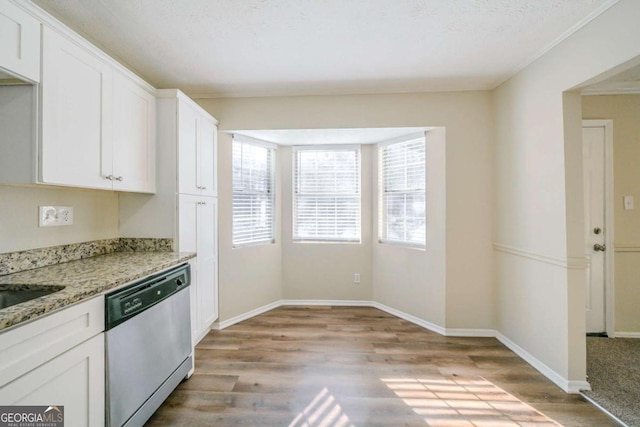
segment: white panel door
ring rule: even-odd
[[[114,190],[122,191],[155,192],[155,96],[126,77],[116,73],[113,80],[114,115],[113,120],[113,174],[115,178],[113,182]],[[108,169],[111,165],[103,164],[103,170]]]
[[[102,333],[52,359],[6,385],[0,389],[0,400],[1,404],[49,406],[54,405],[64,406],[64,417],[65,425],[72,426],[104,426],[105,416],[105,375],[104,334]]]
[[[198,119],[198,164],[199,173],[197,177],[197,186],[201,191],[200,195],[209,196],[216,196],[216,169],[217,128],[215,124],[206,117],[200,116]]]
[[[88,51],[49,28],[43,27],[43,55],[41,92],[42,108],[41,167],[41,180],[46,183],[94,188],[112,189],[112,181],[108,179],[112,172],[110,168],[103,170],[103,165],[110,165],[112,161],[111,157],[112,130],[111,116],[112,72],[108,66]]]
[[[178,193],[185,194],[200,195],[200,190],[198,187],[197,178],[199,170],[198,151],[198,115],[194,110],[183,102],[178,102],[178,109]]]
[[[36,19],[8,1],[4,0],[0,2],[0,68],[35,82],[40,82],[40,23]]]
[[[585,256],[590,259],[590,265],[587,271],[586,290],[586,321],[588,333],[601,333],[606,331],[605,314],[605,252],[606,248],[605,243],[605,189],[605,134],[604,127],[583,127],[583,167],[585,218]]]

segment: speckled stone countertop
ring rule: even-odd
[[[43,267],[0,276],[0,289],[23,289],[44,290],[50,287],[65,288],[56,292],[0,310],[0,334],[8,328],[52,312],[56,310],[91,297],[162,270],[181,264],[194,257],[194,253],[165,252],[116,252]]]

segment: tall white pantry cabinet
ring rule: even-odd
[[[205,336],[218,316],[218,266],[217,225],[218,212],[216,159],[217,151],[217,121],[196,103],[178,90],[157,90],[156,110],[157,114],[157,181],[156,194],[152,196],[120,194],[120,228],[124,237],[173,237],[175,249],[182,252],[197,252],[197,258],[191,262],[192,281],[191,292],[192,339],[194,346]]]

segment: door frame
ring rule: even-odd
[[[608,337],[615,338],[615,285],[614,258],[615,254],[614,239],[614,173],[613,150],[613,120],[582,120],[582,128],[604,128],[605,140],[605,163],[604,168],[605,180],[604,193],[605,222],[604,226],[606,231],[605,236],[605,244],[607,249],[604,253],[605,263],[605,327]]]

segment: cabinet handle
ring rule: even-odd
[[[116,180],[122,182],[124,178],[121,176],[119,176],[115,178]]]
[[[105,178],[105,179],[113,181],[116,178],[112,175],[108,175],[103,177]]]
[[[204,186],[197,186],[197,189],[204,190],[206,190],[206,187]]]
[[[197,202],[198,205],[205,205],[208,203],[204,202]]]

